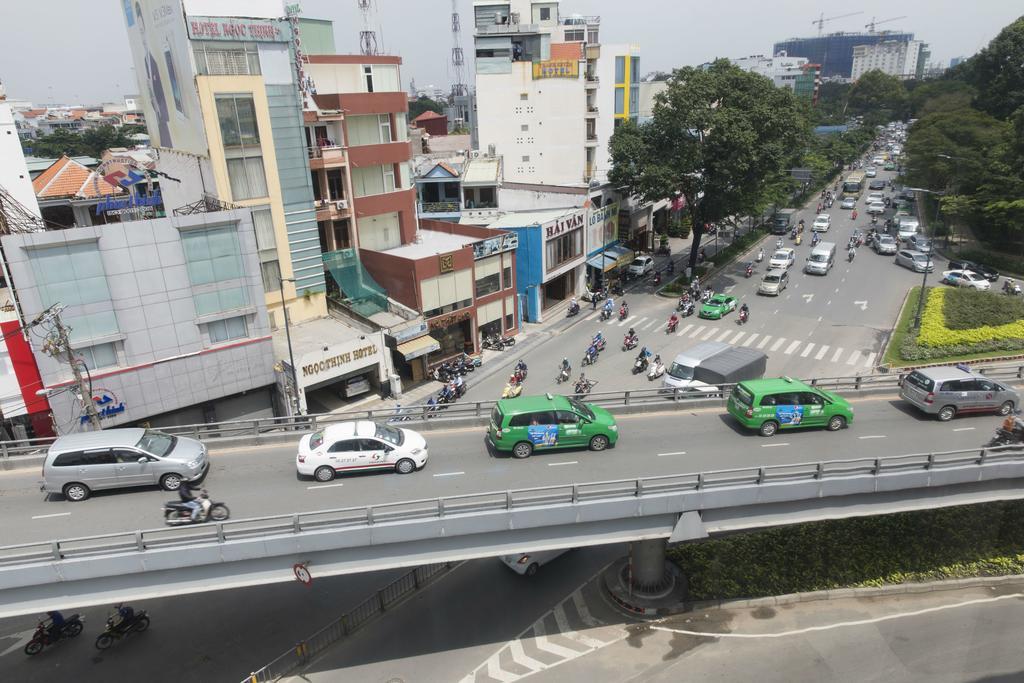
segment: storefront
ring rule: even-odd
[[[516,253],[516,276],[517,290],[524,300],[524,319],[531,322],[542,322],[545,311],[583,291],[586,266],[585,240],[586,227],[585,212],[581,209],[558,209],[542,211],[507,214],[488,227],[514,232],[518,237],[518,247]]]

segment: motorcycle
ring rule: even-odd
[[[679,304],[678,309],[682,317],[687,317],[693,314],[695,310],[695,305],[692,300],[688,300]]]
[[[748,321],[749,315],[746,309],[740,309],[738,316],[738,322],[740,325],[744,324]]]
[[[855,253],[856,253],[855,249],[851,248],[848,252],[848,261],[852,263],[855,257]]]
[[[620,321],[625,320],[628,316],[628,308],[625,304],[620,307],[618,316]]]
[[[521,359],[517,363],[514,368],[515,373],[523,380],[527,379],[528,372],[528,368],[526,363]]]
[[[576,382],[574,389],[575,397],[581,398],[589,394],[593,387],[597,384],[597,380],[585,380],[582,382]]]
[[[594,364],[598,357],[597,351],[594,347],[590,347],[586,351],[581,363],[583,366],[590,365]]]
[[[795,227],[791,230],[790,234],[790,238],[791,240],[795,240],[798,234],[797,228]]]
[[[653,282],[654,286],[658,286],[662,284],[662,279],[660,271],[656,271],[653,277]]]
[[[660,360],[650,365],[648,372],[647,377],[650,382],[660,377],[664,374],[665,370],[664,364]]]
[[[637,335],[630,335],[628,334],[624,336],[622,351],[626,351],[631,350],[638,345],[639,340]]]
[[[204,488],[197,500],[200,502],[201,508],[197,519],[193,521],[191,517],[192,509],[182,501],[178,500],[166,502],[163,507],[165,522],[168,526],[175,526],[204,523],[209,520],[218,522],[227,520],[230,514],[227,505],[210,500]]]
[[[505,345],[501,337],[494,335],[489,335],[482,340],[482,347],[485,349],[504,351]]]
[[[747,278],[749,278],[753,275],[754,269],[753,263],[749,263],[746,265],[745,274]]]
[[[802,234],[798,234],[795,240],[795,245],[797,246],[801,245],[802,241]]]
[[[816,246],[820,240],[819,233],[814,233],[812,237],[812,241],[811,243],[812,247]]]
[[[776,249],[782,249],[784,246],[784,242],[781,237],[776,239]]]
[[[611,293],[616,296],[622,296],[624,292],[622,285],[620,281],[617,281],[611,285]]]
[[[45,647],[55,644],[59,641],[76,637],[82,633],[84,620],[76,613],[68,617],[56,633],[52,633],[50,628],[45,621],[39,623],[32,637],[24,648],[25,655],[33,656],[42,651]]]
[[[556,384],[560,384],[564,382],[569,381],[571,373],[571,368],[567,367],[562,367],[559,369],[559,373],[556,379]]]
[[[150,621],[146,610],[139,610],[130,616],[115,623],[113,616],[108,617],[105,631],[96,638],[95,645],[97,649],[104,650],[112,646],[114,642],[134,633],[141,633],[148,629]]]
[[[502,392],[501,398],[506,399],[515,398],[521,395],[523,387],[521,383],[514,382],[510,380],[510,382],[506,384]]]
[[[764,252],[763,248],[759,250],[755,260],[757,263],[761,263],[763,261],[764,257]]]
[[[1010,279],[1006,279],[1004,283],[1002,290],[1003,293],[1010,296],[1015,296],[1021,294],[1021,289],[1019,285],[1014,281]]]
[[[675,332],[677,328],[678,324],[678,319],[675,315],[669,318],[667,323],[666,332],[667,334],[671,334]]]
[[[600,320],[603,321],[609,320],[611,317],[611,310],[607,308],[603,308],[600,315]]]
[[[646,356],[641,356],[636,359],[633,366],[632,373],[635,375],[643,372],[647,370],[649,362]]]
[[[607,344],[606,340],[603,336],[598,340],[593,340],[592,343],[595,348],[595,352],[599,353],[605,350]]]
[[[572,317],[578,315],[580,311],[580,307],[578,303],[570,304],[570,305],[567,311],[567,318]]]

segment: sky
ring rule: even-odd
[[[637,43],[640,47],[642,73],[701,63],[717,58],[769,54],[774,42],[790,37],[817,35],[813,19],[862,12],[825,23],[825,31],[862,31],[869,20],[906,16],[884,24],[885,29],[909,31],[931,45],[932,61],[946,65],[953,56],[969,56],[987,44],[1002,28],[1024,13],[1020,0],[861,0],[854,2],[813,2],[802,0],[719,0],[713,3],[690,0],[562,0],[561,14],[601,15],[601,43]],[[137,90],[120,0],[2,0],[0,31],[0,77],[10,99],[28,99],[38,104],[114,102]],[[373,24],[385,53],[401,55],[403,88],[414,78],[418,89],[433,85],[447,91],[452,40],[450,29],[451,0],[373,0],[376,8]],[[304,16],[334,20],[338,53],[357,53],[362,20],[356,0],[301,0]],[[456,0],[461,16],[468,77],[472,74],[472,0]]]

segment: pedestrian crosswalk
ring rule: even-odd
[[[822,361],[828,357],[830,363],[858,367],[872,368],[878,353],[819,344],[813,342],[735,330],[734,328],[710,324],[690,323],[680,326],[675,336],[701,341],[708,341],[712,339],[725,342],[731,345],[756,348],[771,353],[777,353]],[[638,332],[664,328],[666,321],[651,317],[634,315],[620,321],[616,314],[612,319],[603,323],[609,326],[630,327]],[[599,321],[600,310],[591,313],[584,319]]]

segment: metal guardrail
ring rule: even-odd
[[[383,420],[407,422],[424,422],[428,420],[452,420],[487,417],[497,401],[462,401],[452,404],[430,406],[423,404],[404,406],[399,409],[389,408],[264,418],[160,427],[158,431],[179,436],[187,436],[204,441],[215,441],[222,438],[253,437],[276,433],[316,431],[330,424],[353,420]],[[645,406],[669,405],[728,396],[734,385],[726,384],[706,391],[675,389],[661,387],[613,392],[596,392],[588,395],[582,400],[604,407]],[[825,390],[851,390],[898,389],[904,374],[881,374],[860,376],[806,379],[802,381]],[[54,438],[0,441],[0,460],[18,456],[43,455]],[[991,379],[1024,380],[1024,365],[975,368]]]
[[[940,470],[958,467],[1008,463],[1024,465],[1024,446],[1000,446],[890,456],[738,468],[712,471],[474,493],[226,521],[195,527],[177,527],[121,532],[59,540],[34,542],[0,547],[0,567],[13,565],[189,546],[198,543],[224,543],[229,541],[333,529],[372,527],[379,523],[443,518],[447,516],[522,509],[548,505],[560,505],[673,493],[687,493],[723,487],[758,485],[775,482],[811,481],[843,477]]]
[[[418,567],[395,580],[340,617],[312,635],[300,641],[292,648],[244,679],[241,683],[265,683],[277,680],[309,662],[328,647],[357,631],[374,618],[454,569],[458,565],[453,563],[441,563]]]

